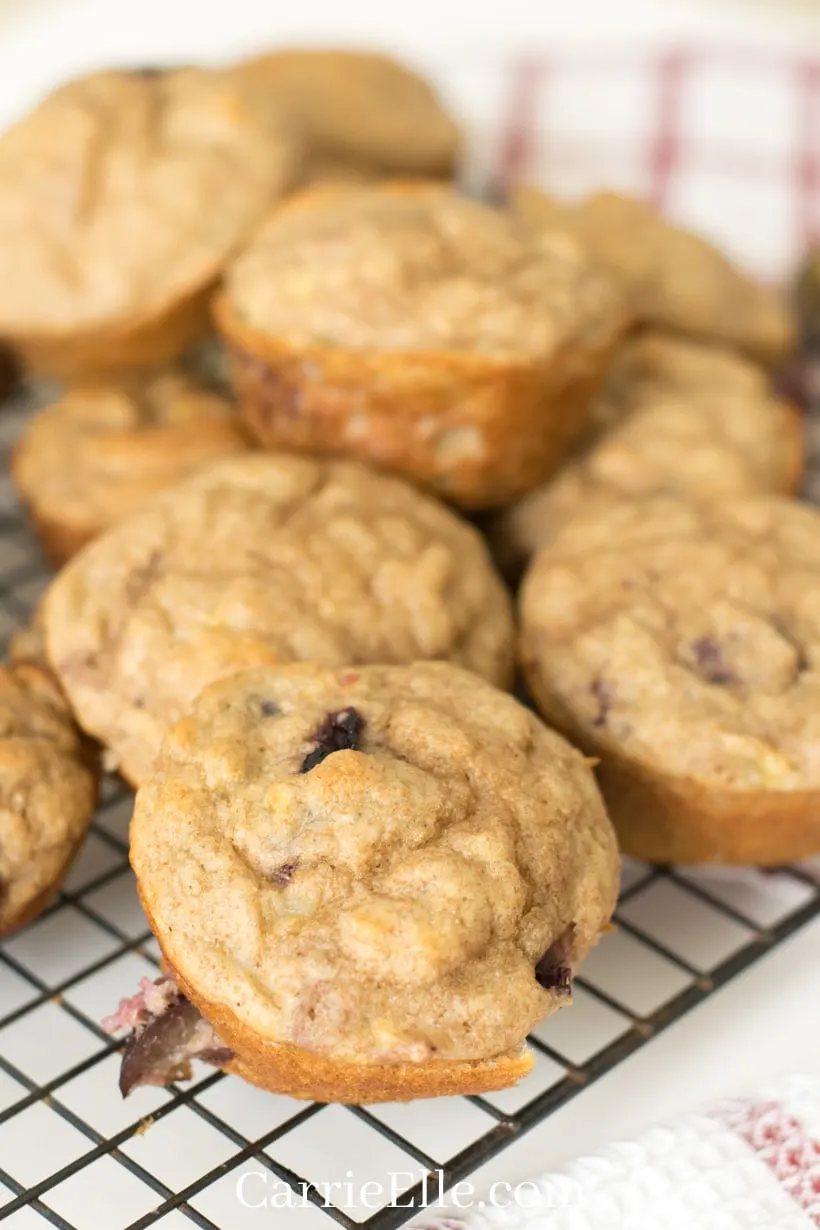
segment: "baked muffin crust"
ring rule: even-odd
[[[696,505],[666,497],[620,504],[605,521],[593,516],[575,519],[536,557],[522,591],[522,655],[527,678],[542,712],[602,761],[599,779],[626,851],[656,860],[783,862],[820,850],[816,803],[820,786],[820,676],[815,659],[820,638],[820,513],[785,497],[760,496]]]
[[[96,802],[97,772],[88,748],[75,727],[65,702],[48,674],[31,662],[0,668],[0,936],[35,916],[58,886],[87,829]]]
[[[498,554],[509,574],[515,575],[539,547],[547,545],[568,521],[577,516],[599,515],[605,522],[613,505],[623,499],[636,499],[666,493],[700,501],[717,502],[736,496],[794,492],[802,474],[802,428],[798,412],[773,397],[747,400],[718,395],[712,398],[660,396],[637,408],[583,456],[567,464],[555,478],[533,492],[501,516],[493,535]]]
[[[233,353],[234,381],[248,426],[265,446],[353,456],[394,469],[468,507],[495,506],[509,501],[545,477],[583,429],[609,354],[626,325],[625,301],[608,277],[598,273],[574,242],[560,235],[534,239],[509,216],[437,186],[405,183],[308,195],[308,204],[277,210],[231,268],[215,309],[219,326]]]
[[[674,493],[689,499],[713,501],[746,494],[789,493],[799,488],[803,467],[803,426],[798,412],[773,394],[767,374],[760,366],[721,348],[648,332],[626,342],[615,359],[593,410],[593,425],[585,446],[556,476],[504,512],[491,530],[495,551],[506,572],[515,578],[538,547],[546,545],[570,518],[598,513],[605,521],[615,501]]]
[[[167,959],[197,1003],[208,1003],[221,1043],[243,1057],[242,1034],[249,1029],[263,1044],[287,1044],[353,1066],[485,1060],[518,1046],[536,1020],[568,1001],[572,970],[609,919],[615,901],[618,863],[615,841],[589,767],[583,757],[512,698],[447,663],[417,663],[412,666],[325,670],[310,665],[260,670],[223,681],[206,691],[167,737],[154,779],[139,792],[132,831],[132,857],[141,893]],[[553,950],[555,968],[540,963]]]
[[[511,605],[477,532],[435,501],[394,480],[349,463],[325,463],[293,457],[249,454],[219,463],[156,498],[144,510],[114,527],[68,564],[46,594],[44,616],[47,653],[84,727],[112,750],[125,777],[137,784],[146,779],[165,730],[205,685],[242,667],[305,660],[333,665],[410,661],[422,657],[451,659],[502,685],[510,681],[513,654]]]
[[[361,174],[452,174],[462,145],[460,131],[430,84],[408,67],[387,56],[367,52],[299,49],[268,53],[239,65],[235,72],[267,95],[298,133],[306,149],[308,165],[359,169]]]
[[[82,366],[91,356],[105,366],[106,352],[130,341],[138,352],[140,329],[162,333],[168,317],[210,288],[225,262],[290,179],[295,161],[292,142],[268,108],[254,107],[227,75],[192,68],[145,76],[138,72],[104,72],[82,77],[59,88],[0,138],[0,337],[21,347],[35,361],[51,358],[59,369]],[[168,326],[169,346],[182,344],[173,321]],[[201,324],[201,308],[196,304],[196,324]],[[161,336],[150,339],[160,349]]]
[[[595,276],[575,245],[559,238],[528,239],[525,231],[503,213],[445,190],[421,186],[403,191],[379,189],[341,194],[309,212],[276,211],[230,268],[227,286],[234,307],[250,326],[301,342],[319,339],[344,349],[412,352],[428,350],[477,351],[496,358],[525,357],[545,360],[562,345],[610,333],[615,300],[608,280]]]
[[[68,387],[60,401],[31,418],[12,455],[12,476],[23,500],[29,509],[46,552],[55,563],[62,563],[98,534],[138,509],[150,496],[177,483],[208,464],[248,448],[233,402],[186,375],[182,370],[160,369],[111,383],[78,384]]]
[[[784,296],[746,275],[721,252],[704,239],[665,220],[646,202],[608,192],[597,193],[579,202],[562,202],[533,187],[523,185],[513,194],[512,207],[515,213],[537,230],[566,232],[579,240],[595,258],[629,289],[638,320],[693,337],[716,340],[744,351],[768,363],[775,363],[796,345],[796,322]]]

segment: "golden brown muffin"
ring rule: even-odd
[[[234,381],[246,421],[263,445],[314,453],[353,456],[395,470],[466,507],[493,507],[511,501],[548,475],[586,424],[592,399],[610,355],[628,320],[622,296],[608,276],[599,274],[572,240],[559,235],[536,238],[509,216],[437,186],[404,183],[358,192],[331,190],[326,199],[308,198],[310,206],[276,211],[230,269],[217,305],[217,323],[233,354]]]
[[[139,365],[171,358],[206,327],[208,295],[226,260],[250,232],[272,200],[286,189],[294,172],[294,144],[268,109],[254,106],[227,74],[190,69],[148,75],[137,72],[103,72],[75,80],[52,93],[28,116],[0,137],[0,338],[20,349],[32,367],[58,375]]]
[[[598,513],[605,521],[614,502],[666,492],[697,500],[716,501],[739,495],[765,493],[794,493],[801,484],[803,468],[803,426],[799,413],[771,393],[761,369],[711,350],[699,357],[697,344],[639,343],[624,348],[624,357],[616,363],[599,402],[606,408],[596,411],[597,422],[615,424],[553,478],[500,515],[491,532],[495,553],[508,577],[516,577],[536,550],[549,542],[567,521],[579,515]],[[668,352],[681,363],[666,368],[659,360]]]
[[[330,157],[317,156],[305,159],[299,181],[299,187],[311,187],[315,185],[336,184],[356,187],[369,186],[388,177],[367,165]]]
[[[602,390],[593,407],[591,424],[585,440],[594,438],[618,423],[635,409],[637,405],[657,397],[678,396],[690,397],[694,393],[706,399],[725,396],[760,400],[772,396],[772,382],[769,372],[757,362],[735,351],[714,342],[687,338],[661,330],[646,327],[634,331],[618,349],[608,370]]]
[[[743,350],[766,363],[774,363],[790,352],[796,344],[796,325],[785,297],[747,276],[706,240],[664,220],[645,202],[611,193],[598,193],[578,203],[560,202],[534,187],[524,186],[513,192],[512,210],[538,231],[559,231],[571,234],[629,290],[638,320],[700,339],[716,341]]]
[[[325,177],[329,167],[335,180],[340,172],[368,178],[398,174],[452,176],[461,151],[461,133],[428,81],[390,57],[366,52],[315,50],[286,50],[267,54],[236,66],[235,73],[267,97],[298,134],[306,153],[306,180]]]
[[[238,424],[234,404],[180,371],[162,368],[115,383],[72,385],[56,405],[37,414],[28,424],[12,456],[12,478],[31,515],[45,553],[56,566],[63,563],[97,535],[138,509],[153,494],[172,486],[212,462],[247,449],[248,443]]]
[[[477,531],[434,500],[404,484],[351,463],[332,463],[297,457],[251,454],[221,462],[156,498],[144,510],[114,527],[70,561],[46,592],[44,614],[47,654],[83,726],[110,749],[124,776],[135,785],[147,779],[165,730],[207,684],[245,667],[302,660],[331,665],[372,662],[401,663],[423,658],[452,660],[503,686],[511,683],[514,633],[509,599]]]
[[[617,896],[618,846],[585,758],[511,697],[448,663],[416,663],[409,666],[327,670],[310,665],[253,671],[208,688],[166,738],[154,778],[139,791],[131,833],[131,855],[142,899],[176,985],[146,986],[138,1002],[126,1001],[106,1026],[137,1025],[123,1063],[122,1086],[171,1080],[159,1040],[163,1014],[186,1012],[179,991],[202,1013],[194,1051],[272,1091],[324,1101],[377,1101],[486,1091],[515,1082],[532,1064],[521,1044],[535,1022],[570,1001],[573,972],[610,918]],[[177,1072],[185,1057],[175,1048],[171,1064]]]
[[[87,830],[96,803],[98,771],[88,744],[77,731],[63,698],[49,674],[30,662],[0,667],[0,936],[34,918],[55,893]]]
[[[606,518],[575,518],[535,559],[523,585],[521,655],[526,676],[541,713],[599,761],[599,781],[625,853],[654,862],[779,864],[820,853],[820,513],[787,497],[760,496],[697,505],[666,497],[617,505]]]
[[[637,393],[644,394],[658,391],[687,393],[693,389],[759,396],[771,393],[772,384],[769,372],[757,362],[719,343],[700,339],[690,339],[661,330],[646,327],[633,334],[619,350],[607,374],[605,390],[607,399],[632,403]]]

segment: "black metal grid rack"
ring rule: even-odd
[[[237,1180],[251,1168],[308,1195],[294,1225],[392,1230],[412,1217],[421,1189],[409,1176],[397,1200],[365,1214],[338,1201],[328,1205],[320,1180],[346,1172],[344,1150],[369,1170],[356,1177],[377,1179],[381,1173],[443,1171],[447,1185],[469,1174],[642,1046],[820,913],[820,864],[769,872],[692,873],[628,866],[615,929],[592,955],[577,982],[577,1005],[544,1024],[533,1039],[536,1070],[517,1090],[481,1098],[458,1098],[403,1107],[326,1107],[271,1097],[203,1066],[187,1086],[145,1093],[149,1100],[122,1103],[116,1090],[117,1045],[97,1023],[159,958],[135,897],[125,846],[131,794],[114,778],[108,780],[89,838],[57,901],[35,923],[0,946],[0,1220],[27,1230],[42,1223],[66,1230],[140,1230],[155,1225],[171,1230],[191,1225],[214,1230],[281,1223],[251,1218],[237,1195]],[[49,576],[4,476],[0,481],[0,635],[5,637],[26,619]],[[2,410],[0,444],[11,444],[29,407],[22,400]]]

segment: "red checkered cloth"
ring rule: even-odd
[[[792,273],[810,241],[820,238],[820,58],[794,57],[782,52],[714,46],[673,47],[651,52],[605,47],[557,45],[547,55],[506,65],[481,64],[440,66],[439,80],[472,129],[478,170],[498,182],[530,180],[563,195],[576,196],[604,186],[653,200],[669,217],[709,237],[746,268],[767,280],[783,280]]]

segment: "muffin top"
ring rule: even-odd
[[[438,186],[405,184],[329,193],[312,201],[310,208],[275,211],[228,271],[226,299],[243,324],[299,347],[329,347],[380,352],[453,351],[493,360],[547,361],[564,347],[607,344],[626,316],[622,295],[608,276],[597,271],[574,240],[557,234],[535,236],[512,217]]]
[[[248,447],[237,425],[235,404],[179,370],[162,369],[117,382],[69,386],[61,400],[30,420],[13,454],[13,476],[22,495],[41,517],[91,533],[102,530],[136,510],[149,496],[174,484],[209,463]]]
[[[768,372],[756,362],[722,345],[701,339],[690,339],[657,329],[645,328],[628,339],[619,349],[607,377],[606,395],[613,400],[634,404],[637,396],[660,390],[668,393],[701,390],[708,393],[720,392],[761,396],[771,392],[771,382]]]
[[[528,676],[544,712],[558,713],[585,746],[622,755],[711,786],[751,791],[815,788],[820,784],[820,512],[785,497],[759,496],[695,506],[668,496],[619,504],[604,519],[591,515],[574,519],[536,558],[522,589],[523,655]]]
[[[459,129],[428,82],[405,66],[385,55],[363,52],[316,50],[292,50],[270,53],[239,65],[236,72],[268,95],[295,128],[306,146],[309,162],[326,163],[338,166],[362,164],[393,172],[421,173],[450,172],[457,158],[461,142]]]
[[[402,483],[351,464],[251,453],[216,464],[160,496],[91,544],[58,575],[46,595],[44,613],[47,652],[82,726],[106,744],[131,782],[145,781],[166,728],[205,685],[242,667],[305,660],[331,665],[446,657],[498,683],[509,683],[512,661],[512,619],[509,600],[477,532],[443,506]]]
[[[11,336],[50,336],[97,327],[127,327],[151,318],[213,281],[226,260],[288,181],[294,165],[293,144],[269,109],[256,106],[226,74],[186,69],[159,73],[105,72],[83,77],[59,88],[0,138],[0,334]]]
[[[629,290],[638,319],[689,335],[722,341],[773,363],[795,345],[795,323],[784,296],[750,278],[708,241],[663,219],[652,207],[640,200],[603,191],[577,203],[559,201],[535,188],[522,187],[513,195],[513,211],[539,232],[564,232],[572,235]]]
[[[585,758],[512,698],[447,663],[416,663],[409,666],[330,671],[312,665],[256,670],[207,688],[165,741],[154,778],[139,791],[132,828],[132,860],[147,909],[165,955],[190,989],[269,1041],[286,1042],[341,1060],[361,1064],[486,1059],[518,1045],[535,1022],[567,998],[577,956],[589,950],[615,903],[618,860],[613,834]]]
[[[795,487],[801,471],[802,435],[798,413],[772,396],[746,398],[718,391],[712,394],[648,394],[637,408],[579,458],[570,462],[551,480],[528,495],[501,515],[494,534],[500,554],[514,573],[539,547],[548,543],[571,518],[596,512],[605,520],[616,501],[667,493],[697,500],[716,501],[747,494],[791,492]]]
[[[55,883],[86,830],[96,801],[96,775],[89,753],[56,686],[46,672],[29,663],[0,668],[0,933],[25,919],[27,912]]]

